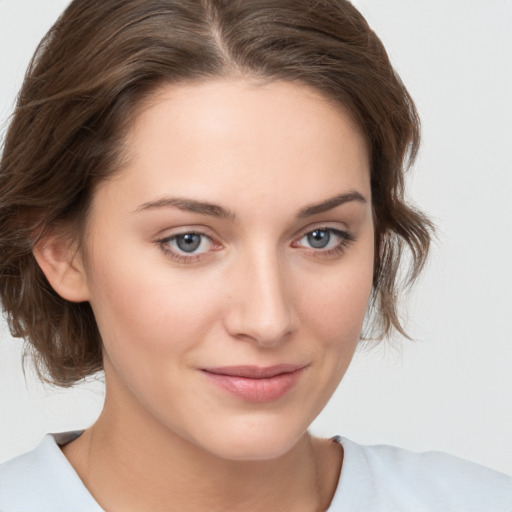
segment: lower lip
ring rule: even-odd
[[[268,402],[276,400],[282,397],[296,385],[299,379],[303,369],[298,369],[296,371],[277,375],[273,377],[265,378],[250,378],[217,374],[205,371],[203,373],[216,385],[234,395],[244,400],[252,402]]]

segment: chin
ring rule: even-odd
[[[287,453],[294,445],[297,440],[293,443],[274,442],[274,440],[268,440],[264,443],[260,442],[248,442],[241,439],[239,442],[231,440],[228,444],[214,447],[214,455],[227,460],[238,461],[258,461],[275,460]]]
[[[225,430],[211,431],[206,446],[202,443],[204,449],[216,456],[227,460],[250,461],[260,461],[277,459],[290,451],[306,432],[306,427],[299,429],[282,425],[283,419],[281,417],[281,425],[264,425],[260,423],[246,424],[245,427],[229,428]]]

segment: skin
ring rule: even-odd
[[[220,80],[200,83],[167,86],[154,95],[138,115],[127,138],[128,162],[113,179],[100,183],[94,195],[86,236],[85,252],[73,258],[60,239],[48,240],[35,255],[56,290],[70,300],[89,300],[104,341],[106,393],[105,408],[94,426],[62,450],[95,498],[108,511],[282,510],[311,511],[327,506],[335,490],[342,461],[341,447],[327,440],[311,439],[306,431],[332,395],[348,367],[358,341],[372,286],[374,247],[368,152],[364,137],[349,115],[306,86],[284,82],[261,83]],[[286,362],[304,367],[294,387],[278,399],[265,402],[247,401],[214,385],[201,369],[229,365],[269,366]],[[204,232],[199,248],[191,254],[180,250],[174,235]],[[188,210],[188,199],[221,206],[226,216]],[[344,194],[350,198],[342,204],[304,215],[304,209]],[[330,236],[328,248],[313,247],[307,235],[317,229]],[[348,233],[349,240],[329,229]]]

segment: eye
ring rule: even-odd
[[[203,235],[196,233],[188,233],[181,235],[176,235],[171,241],[171,245],[173,242],[176,248],[186,253],[193,253],[204,244],[204,239]]]
[[[196,232],[186,232],[167,237],[157,241],[164,253],[172,258],[181,262],[192,262],[206,256],[214,247],[214,243],[212,239],[204,233]]]
[[[294,243],[293,246],[297,247],[313,249],[315,252],[323,254],[334,254],[337,252],[341,251],[354,239],[348,232],[333,228],[318,228],[304,234],[301,238]]]
[[[328,247],[331,241],[331,232],[327,230],[318,229],[309,233],[302,238],[306,239],[308,244],[313,248],[319,249],[323,249]]]

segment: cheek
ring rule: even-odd
[[[311,334],[334,350],[342,352],[352,351],[358,342],[367,309],[372,287],[373,275],[373,260],[372,253],[369,249],[358,256],[354,255],[351,261],[327,274],[321,279],[300,283],[301,288],[310,292],[303,294],[300,305],[301,315],[305,324],[312,330]]]
[[[185,279],[169,269],[164,263],[141,265],[127,258],[120,258],[113,255],[108,261],[104,259],[95,266],[95,274],[91,284],[93,290],[91,303],[105,347],[110,357],[128,358],[157,359],[167,354],[179,353],[193,348],[216,315],[215,287],[203,286],[200,279]]]
[[[328,272],[320,279],[311,280],[305,277],[300,285],[303,290],[309,289],[309,293],[303,293],[300,304],[301,327],[303,327],[302,338],[310,354],[315,369],[308,387],[315,416],[324,407],[342,380],[352,359],[361,334],[362,325],[365,317],[372,286],[373,272],[373,257],[368,257],[364,251],[359,257]]]

